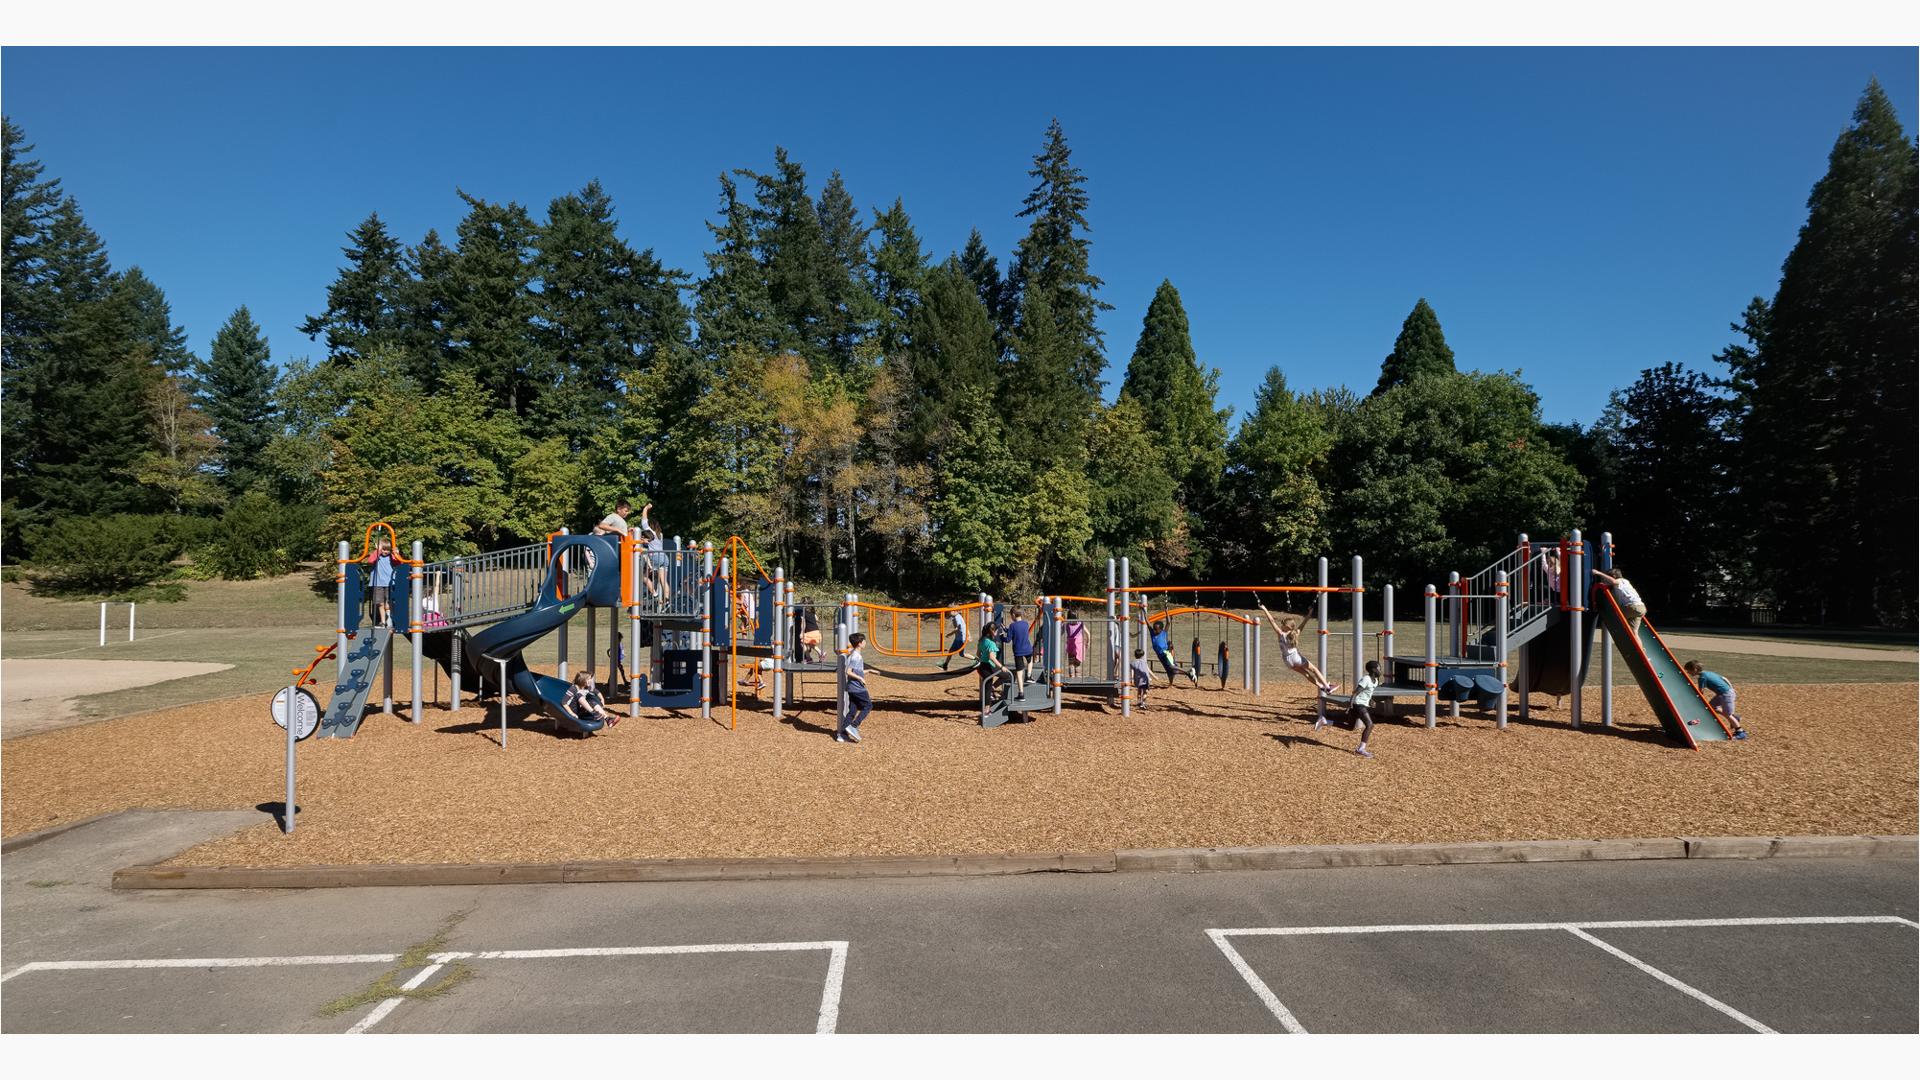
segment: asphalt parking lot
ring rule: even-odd
[[[155,814],[113,818],[4,857],[0,1027],[7,1032],[1557,1032],[1906,1032],[1920,1030],[1913,859],[1683,860],[1286,871],[810,881],[117,893],[105,887],[111,870],[226,824],[209,817]]]

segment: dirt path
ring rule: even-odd
[[[89,695],[139,687],[229,669],[230,664],[150,661],[118,661],[75,659],[0,659],[0,740],[50,731],[90,719],[79,715],[73,699]]]
[[[1662,636],[1672,648],[1738,654],[1920,664],[1920,651],[1874,649],[1731,637],[1667,633]]]

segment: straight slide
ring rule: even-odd
[[[1731,735],[1704,695],[1662,641],[1650,621],[1642,619],[1637,641],[1628,635],[1628,620],[1612,589],[1597,586],[1592,590],[1593,606],[1601,622],[1616,642],[1632,673],[1667,733],[1685,746],[1697,749],[1697,741],[1725,741]]]

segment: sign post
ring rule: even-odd
[[[320,712],[316,699],[296,683],[277,693],[269,708],[275,723],[286,730],[285,776],[285,801],[283,805],[283,833],[290,834],[294,831],[296,810],[296,742],[310,736],[318,726]]]

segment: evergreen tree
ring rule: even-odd
[[[401,245],[392,237],[377,213],[372,213],[349,233],[349,245],[341,250],[348,261],[328,290],[326,311],[305,320],[299,329],[311,339],[325,335],[329,356],[335,362],[354,362],[378,346],[401,343],[401,312],[407,287]]]
[[[1791,619],[1912,624],[1916,585],[1909,532],[1916,515],[1916,453],[1920,416],[1916,416],[1916,153],[1881,86],[1871,82],[1829,155],[1828,169],[1808,196],[1808,218],[1784,264],[1773,303],[1748,308],[1751,349],[1728,356],[1744,398],[1741,486],[1752,515],[1749,528],[1761,585],[1772,591]]]
[[[950,436],[958,404],[974,392],[991,397],[995,389],[996,365],[988,316],[957,263],[951,259],[930,273],[922,302],[915,310],[909,327],[907,347],[887,360],[895,377],[915,406],[901,428],[903,450],[912,461],[932,464]]]
[[[732,177],[724,173],[719,177],[722,199],[720,224],[706,223],[718,246],[704,256],[708,273],[696,286],[695,316],[700,352],[713,363],[739,347],[771,352],[779,347],[780,340],[765,272],[756,255],[756,233],[752,207],[740,199],[738,189]]]
[[[1007,430],[1005,438],[1012,453],[1031,470],[1038,473],[1061,459],[1071,449],[1083,447],[1085,419],[1091,409],[1074,374],[1076,350],[1053,319],[1045,291],[1031,290],[1023,297],[1020,321],[1012,341],[1011,362],[999,365],[999,406]],[[957,264],[950,264],[955,277],[965,273]]]
[[[1633,481],[1620,487],[1608,526],[1631,546],[1621,560],[1650,604],[1672,611],[1697,611],[1729,585],[1720,576],[1739,543],[1725,527],[1727,515],[1719,494],[1728,490],[1732,447],[1725,430],[1729,404],[1701,374],[1670,363],[1644,372],[1632,386],[1614,393],[1597,429],[1607,441],[1620,473]]]
[[[187,346],[187,332],[172,323],[170,306],[161,288],[147,277],[138,266],[129,268],[122,276],[119,287],[126,292],[134,309],[135,337],[142,348],[170,375],[184,375],[196,361]]]
[[[954,402],[951,410],[957,426],[941,471],[941,489],[930,507],[933,537],[929,560],[955,586],[968,593],[986,590],[1003,593],[1026,565],[1021,549],[1029,527],[1029,502],[1023,493],[1027,471],[1008,450],[986,394],[970,389]],[[978,305],[969,287],[968,300]]]
[[[1456,370],[1453,352],[1446,343],[1437,315],[1423,296],[1403,322],[1392,351],[1383,361],[1381,375],[1373,393],[1378,394],[1394,386],[1404,384],[1421,375],[1451,373]]]
[[[445,245],[436,230],[429,229],[419,244],[407,249],[403,261],[403,280],[399,295],[399,343],[408,374],[427,391],[436,390],[454,352],[449,336],[453,284],[449,281],[457,254]]]
[[[229,494],[239,495],[266,477],[265,450],[274,433],[275,412],[274,405],[275,373],[271,365],[268,343],[245,305],[236,309],[214,338],[207,361],[195,363],[199,404],[221,444],[216,456],[219,472]]]
[[[1138,400],[1146,419],[1147,429],[1165,455],[1167,471],[1179,484],[1181,502],[1193,513],[1205,507],[1216,490],[1225,465],[1226,425],[1231,409],[1215,410],[1219,370],[1202,368],[1195,355],[1186,314],[1177,289],[1164,279],[1149,305],[1138,341],[1128,366],[1120,394]]]
[[[872,290],[877,310],[876,340],[882,357],[891,357],[905,345],[907,328],[921,299],[929,271],[927,259],[900,198],[888,210],[875,212],[873,231],[880,238],[870,256]]]
[[[1072,165],[1064,133],[1057,119],[1049,124],[1045,145],[1028,174],[1037,180],[1018,216],[1032,218],[1028,232],[1018,244],[1007,282],[1007,306],[1023,311],[1026,293],[1036,290],[1043,291],[1059,331],[1074,349],[1074,375],[1090,403],[1102,395],[1105,363],[1102,334],[1096,323],[1098,312],[1112,308],[1094,296],[1104,282],[1090,271],[1090,242],[1084,234],[1091,230],[1085,215],[1089,202],[1084,186],[1085,175]]]
[[[960,256],[961,266],[975,286],[982,304],[993,319],[995,330],[995,340],[1000,352],[1004,357],[1008,346],[1008,337],[1016,320],[1016,313],[1012,308],[1017,301],[1011,294],[1008,284],[1002,279],[995,257],[991,255],[979,231],[976,227],[971,232]]]
[[[1174,479],[1165,470],[1164,457],[1146,430],[1144,414],[1136,401],[1124,398],[1097,413],[1088,433],[1088,469],[1090,476],[1091,560],[1098,563],[1108,558],[1126,557],[1132,560],[1132,580],[1137,584],[1149,583],[1161,566],[1185,564],[1187,556]]]
[[[816,206],[825,254],[821,267],[822,290],[826,304],[821,336],[827,359],[843,374],[854,369],[857,346],[869,335],[880,316],[880,309],[870,288],[867,240],[873,229],[861,225],[855,205],[837,169],[830,175]]]
[[[830,329],[828,319],[831,303],[826,286],[830,257],[817,212],[808,194],[803,166],[789,159],[785,148],[775,148],[775,172],[756,175],[755,241],[781,349],[797,351],[815,363],[828,358]]]
[[[470,209],[459,225],[455,257],[447,273],[448,299],[447,335],[452,349],[450,367],[466,372],[490,394],[495,407],[517,417],[526,416],[541,388],[556,382],[535,339],[533,321],[537,303],[530,287],[535,226],[524,208],[517,203],[495,204],[459,192]]]
[[[1327,465],[1335,434],[1326,411],[1310,398],[1291,392],[1279,367],[1270,367],[1256,394],[1254,404],[1229,445],[1223,498],[1209,530],[1220,567],[1236,577],[1303,581],[1313,559],[1329,550]]]

